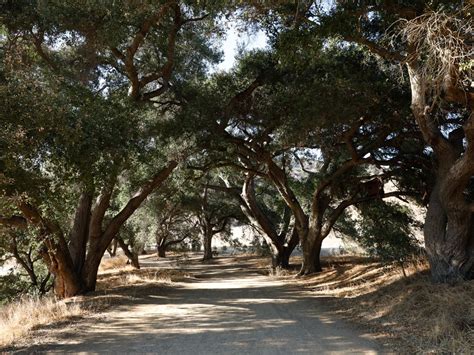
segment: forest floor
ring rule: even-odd
[[[202,263],[198,254],[189,254],[157,260],[155,255],[141,256],[142,270],[125,267],[123,256],[105,260],[98,281],[98,289],[95,293],[59,302],[61,314],[50,322],[44,321],[26,332],[19,332],[9,346],[0,349],[17,353],[48,352],[141,352],[175,354],[225,354],[362,353],[394,352],[399,353],[472,353],[474,348],[474,281],[450,285],[433,284],[429,280],[426,264],[422,262],[406,267],[404,274],[400,267],[358,257],[342,257],[324,258],[324,271],[312,276],[294,279],[299,258],[292,258],[293,270],[270,276],[269,258],[247,256],[219,257],[210,263]]]
[[[105,271],[98,282],[101,289],[87,298],[96,304],[102,302],[103,306],[100,312],[90,312],[88,317],[60,324],[38,327],[8,350],[18,353],[47,352],[116,352],[120,353],[141,352],[172,354],[253,354],[333,353],[337,352],[360,353],[378,353],[384,350],[371,334],[343,320],[327,307],[327,297],[313,294],[296,285],[291,285],[285,280],[266,275],[260,259],[249,257],[224,257],[215,259],[212,263],[203,264],[198,257],[192,257],[184,261],[173,258],[157,262],[155,256],[149,256],[142,260],[143,269],[130,275],[131,271]],[[153,283],[153,272],[167,268],[171,269],[167,283],[160,276]],[[123,283],[124,277],[129,279],[129,285]],[[72,300],[69,302],[80,302],[84,300]]]

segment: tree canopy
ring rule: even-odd
[[[472,278],[474,273],[472,129],[472,5],[452,1],[316,2],[311,1],[247,3],[172,1],[126,2],[47,1],[4,1],[0,6],[0,186],[1,257],[17,259],[39,292],[47,292],[51,273],[56,294],[66,297],[94,290],[100,260],[115,239],[133,259],[139,249],[138,235],[150,242],[148,235],[153,233],[158,250],[202,235],[206,259],[212,258],[211,243],[214,234],[229,232],[234,224],[248,224],[264,239],[272,255],[273,267],[287,267],[291,253],[299,244],[304,258],[300,275],[321,271],[320,254],[323,241],[335,230],[357,240],[372,254],[399,261],[418,248],[411,231],[416,226],[408,210],[394,201],[428,206],[424,229],[424,241],[434,280],[441,282]],[[265,48],[241,52],[230,71],[215,70],[223,54],[221,48],[227,25],[233,21],[248,29],[264,31],[269,42]]]

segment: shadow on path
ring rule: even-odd
[[[168,354],[285,354],[310,353],[314,354],[331,353],[378,353],[383,349],[370,339],[368,335],[336,318],[324,306],[324,298],[316,298],[302,290],[261,274],[261,270],[245,263],[234,264],[229,258],[222,258],[211,264],[203,264],[193,259],[185,268],[195,277],[168,287],[148,285],[137,285],[122,291],[128,296],[98,319],[88,320],[54,334],[54,342],[19,350],[28,353],[36,351],[59,352],[146,352]]]

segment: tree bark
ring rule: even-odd
[[[92,200],[91,194],[87,192],[83,192],[80,198],[78,208],[77,206],[73,227],[70,236],[69,250],[77,273],[81,273],[85,257],[89,225]]]
[[[460,280],[472,279],[474,275],[474,254],[473,250],[474,238],[474,222],[472,216],[472,207],[467,203],[464,192],[471,178],[474,174],[474,131],[474,118],[472,113],[463,127],[464,137],[457,137],[457,141],[443,136],[430,113],[430,108],[427,104],[427,87],[415,61],[407,64],[410,78],[412,97],[412,111],[426,143],[430,145],[434,151],[437,163],[434,167],[436,180],[428,205],[424,228],[424,237],[433,281],[451,283]],[[462,140],[465,136],[467,144],[464,149]]]
[[[80,294],[83,288],[83,283],[80,277],[76,272],[71,258],[70,257],[69,253],[65,253],[64,248],[60,248],[49,238],[44,242],[47,246],[47,251],[44,252],[44,258],[49,270],[54,276],[54,291],[57,297],[62,298],[68,298]]]
[[[89,241],[89,246],[84,267],[81,275],[84,284],[83,293],[95,291],[98,271],[102,258],[106,250],[106,246],[101,248],[101,239],[93,239]]]
[[[280,261],[281,259],[281,267],[286,269],[289,268],[289,262],[291,254],[299,243],[299,236],[296,228],[294,226],[293,229],[288,241],[284,243],[282,251]]]
[[[207,229],[203,236],[203,240],[204,252],[203,259],[204,261],[209,260],[210,260],[213,258],[212,251],[212,241],[213,235],[212,231],[207,231]]]
[[[430,265],[431,276],[434,282],[451,283],[461,280],[468,280],[473,278],[474,253],[472,248],[474,237],[473,230],[474,226],[473,222],[472,213],[464,208],[462,201],[454,202],[449,200],[449,208],[446,208],[446,204],[440,191],[441,179],[438,179],[430,198],[425,221],[424,230],[425,245]]]
[[[287,247],[283,247],[282,250],[276,253],[272,253],[272,269],[288,269],[289,267],[289,262],[290,256],[293,250],[289,250],[291,249]]]
[[[263,235],[266,242],[270,247],[271,256],[272,260],[272,269],[288,269],[290,257],[295,248],[299,242],[299,237],[296,228],[293,228],[289,241],[285,241],[285,235],[280,235],[278,239],[272,240],[265,235]]]
[[[132,253],[134,252],[130,250],[129,245],[127,245],[121,237],[117,236],[115,239],[118,243],[126,256],[129,260],[132,266],[137,269],[140,269],[139,259],[138,258],[138,254]]]
[[[158,257],[163,258],[167,257],[166,256],[166,245],[158,245],[158,249],[157,254],[158,252]]]
[[[308,275],[314,273],[321,272],[322,270],[320,261],[320,257],[322,242],[322,240],[318,233],[310,230],[305,238],[302,239],[303,260],[300,272],[298,274],[299,276]]]

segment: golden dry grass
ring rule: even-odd
[[[0,347],[4,347],[13,343],[14,341],[27,335],[29,331],[38,326],[83,316],[87,312],[80,303],[58,301],[51,297],[38,299],[30,297],[21,299],[4,306],[0,310]]]
[[[398,265],[384,265],[375,261],[361,258],[330,258],[325,260],[324,272],[296,281],[302,286],[317,294],[336,297],[335,310],[342,315],[369,326],[379,332],[390,335],[399,352],[404,353],[474,353],[474,281],[463,282],[455,285],[435,284],[430,281],[427,263],[420,259],[405,268],[406,278]]]
[[[110,290],[123,287],[140,284],[159,283],[171,283],[181,281],[190,275],[182,271],[178,270],[151,268],[141,269],[139,270],[127,267],[122,267],[122,269],[117,269],[110,271],[104,272],[98,276],[97,286],[97,290]]]
[[[127,257],[123,255],[116,255],[115,257],[109,258],[102,258],[101,263],[99,267],[99,272],[103,272],[109,270],[113,270],[122,269],[127,266]]]
[[[410,279],[394,283],[371,294],[364,295],[358,299],[357,306],[361,308],[360,315],[365,318],[373,318],[374,322],[394,324],[394,330],[407,346],[407,350],[419,352],[454,353],[472,353],[474,349],[474,281],[460,283],[456,285],[434,284],[430,282],[428,275],[417,275]]]

